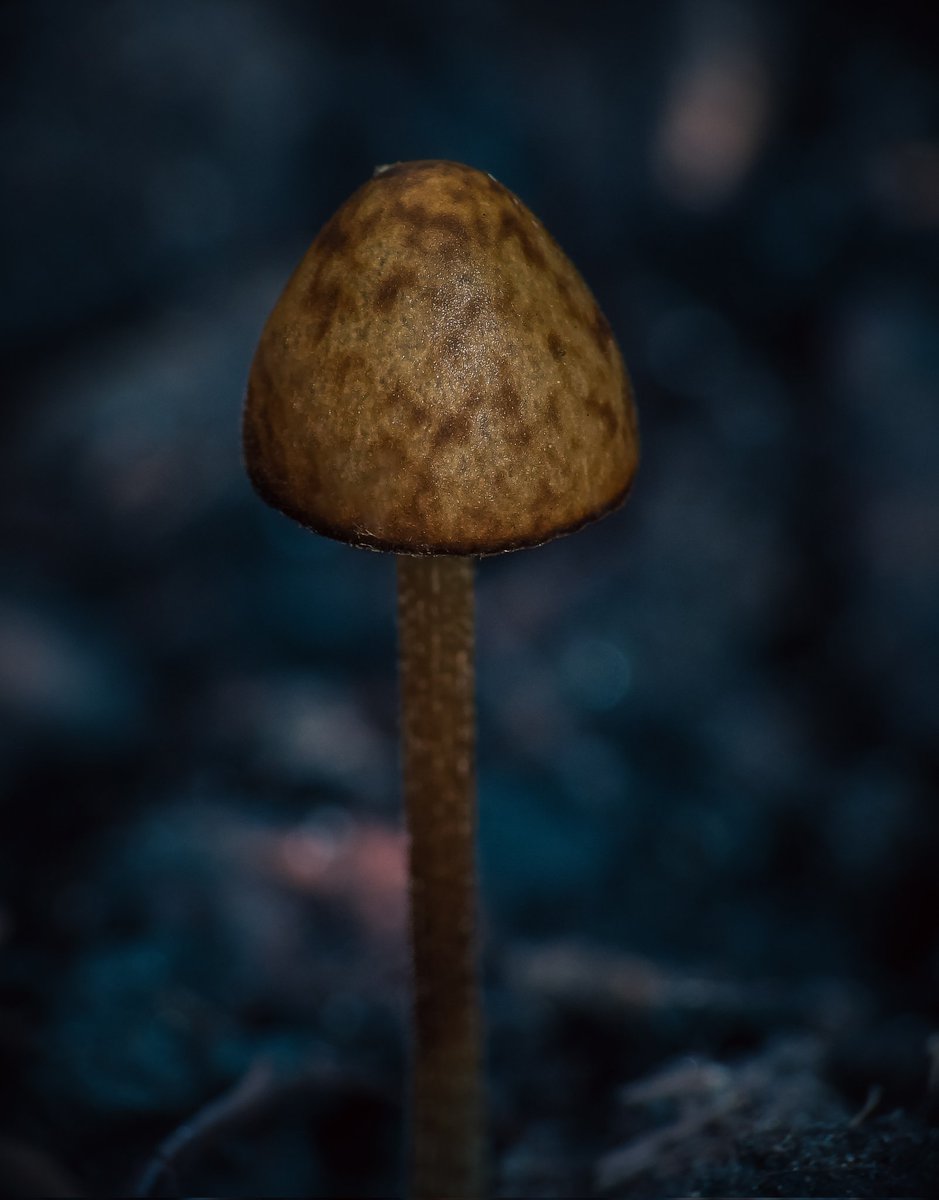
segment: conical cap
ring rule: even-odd
[[[602,515],[624,499],[639,458],[636,419],[629,381],[608,324],[580,275],[535,216],[514,195],[487,174],[457,163],[421,160],[382,168],[343,205],[321,232],[295,271],[264,327],[250,374],[244,422],[245,453],[250,477],[263,499],[308,527],[359,546],[409,553],[488,554],[541,543]]]

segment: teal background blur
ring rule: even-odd
[[[379,1096],[348,1082],[297,1122],[267,1131],[263,1152],[229,1150],[210,1179],[278,1193],[379,1188],[394,1169],[403,995],[403,875],[397,778],[393,561],[310,536],[258,502],[242,473],[238,422],[244,382],[259,328],[293,265],[329,214],[382,162],[453,157],[495,174],[540,216],[585,275],[613,326],[634,379],[644,440],[642,469],[627,508],[572,538],[480,565],[478,654],[482,858],[496,1086],[531,1066],[511,1029],[540,1027],[515,983],[532,946],[623,956],[714,980],[857,989],[913,1042],[935,1022],[939,963],[939,471],[937,19],[912,5],[707,2],[325,5],[274,0],[139,0],[78,4],[38,1],[4,6],[0,95],[3,404],[0,455],[0,1107],[5,1138],[43,1147],[91,1189],[126,1181],[161,1134],[235,1079],[251,1061],[353,1063],[388,1086]],[[634,1070],[636,1048],[574,1030],[569,1048],[597,1102]]]

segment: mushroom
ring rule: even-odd
[[[609,512],[625,498],[638,462],[638,436],[630,385],[610,327],[578,272],[534,215],[492,176],[452,161],[416,161],[382,167],[332,216],[294,272],[263,329],[249,376],[243,442],[249,476],[262,499],[312,530],[360,547],[396,553],[405,806],[409,836],[410,918],[414,990],[411,1101],[411,1192],[416,1197],[476,1198],[485,1194],[484,1105],[476,921],[473,623],[474,559],[549,541]]]

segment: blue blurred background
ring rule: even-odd
[[[261,324],[292,267],[325,219],[380,162],[449,157],[488,170],[527,201],[582,270],[610,320],[636,383],[644,456],[633,498],[621,513],[549,547],[482,562],[478,575],[481,830],[498,1177],[517,1195],[585,1195],[597,1159],[624,1140],[616,1088],[676,1056],[756,1053],[782,1030],[809,1031],[824,1051],[814,1076],[849,1116],[876,1084],[884,1111],[924,1114],[929,1031],[939,1017],[939,471],[937,17],[913,5],[667,0],[658,5],[301,3],[297,0],[30,1],[3,6],[2,92],[4,429],[0,450],[0,1165],[26,1194],[120,1193],[162,1136],[261,1060],[288,1076],[301,1064],[318,1079],[245,1136],[200,1153],[184,1183],[228,1194],[390,1194],[398,1177],[404,1002],[403,867],[397,772],[393,561],[309,535],[256,500],[242,472],[238,424],[245,377]],[[37,1171],[52,1172],[60,1190],[34,1190]]]

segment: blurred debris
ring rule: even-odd
[[[315,676],[284,672],[273,677],[220,679],[214,694],[205,698],[208,737],[217,742],[229,761],[240,761],[251,771],[293,786],[322,784],[343,787],[359,796],[385,794],[396,774],[387,738],[382,738],[347,688],[332,685]]]
[[[629,957],[618,957],[563,944],[514,950],[506,966],[509,985],[514,989],[529,990],[560,1002],[611,1005],[628,1009],[645,1009],[662,1005],[673,990],[665,973],[650,961]]]
[[[749,1023],[797,1022],[819,1030],[855,1027],[866,1015],[870,1001],[862,989],[829,979],[807,981],[798,989],[777,981],[746,983],[670,970],[647,959],[569,943],[548,944],[515,948],[507,957],[505,968],[510,987],[559,1004],[599,1012],[614,1011],[626,1016],[667,1010],[702,1017],[728,1016]]]
[[[656,138],[656,167],[661,185],[673,201],[689,208],[708,208],[727,199],[745,176],[765,139],[771,104],[771,85],[767,57],[761,42],[764,34],[746,6],[733,0],[708,0],[678,6],[685,45],[674,68],[670,89]]]
[[[794,1038],[779,1042],[751,1058],[733,1066],[705,1061],[686,1061],[667,1066],[660,1071],[623,1089],[621,1101],[628,1108],[648,1108],[660,1112],[664,1104],[669,1114],[665,1122],[629,1140],[624,1146],[605,1155],[597,1165],[597,1182],[602,1191],[616,1193],[619,1188],[645,1176],[649,1181],[673,1178],[715,1160],[732,1158],[734,1137],[743,1129],[752,1134],[778,1130],[788,1132],[821,1119],[835,1120],[843,1115],[843,1109],[818,1077],[822,1046],[814,1039]]]
[[[3,715],[5,749],[13,755],[24,748],[21,739],[48,745],[57,742],[99,750],[102,745],[114,747],[137,732],[142,719],[143,687],[126,660],[131,656],[117,640],[69,611],[56,611],[56,605],[0,597],[0,711]]]
[[[257,835],[252,851],[258,863],[280,882],[303,893],[332,899],[346,907],[359,919],[364,932],[379,941],[403,942],[406,910],[406,847],[403,833],[376,822],[351,820],[348,814],[337,811],[319,814],[301,827],[279,834]]]

